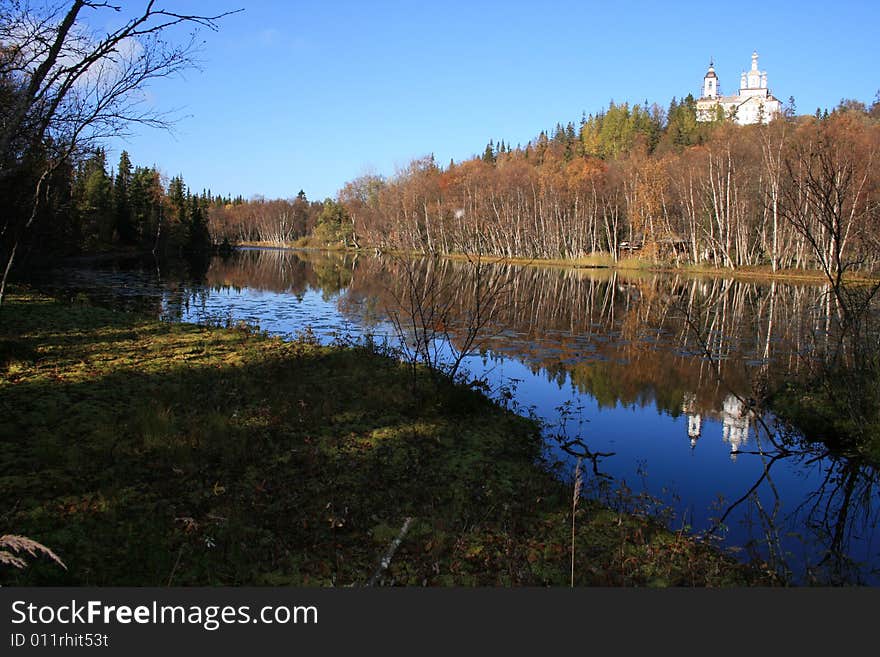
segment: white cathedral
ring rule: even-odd
[[[726,96],[720,95],[719,81],[714,68],[714,62],[710,62],[708,71],[704,77],[701,95],[696,104],[697,121],[711,121],[717,118],[719,106],[725,117],[731,117],[737,124],[744,125],[768,122],[781,113],[781,102],[770,93],[767,84],[767,72],[758,70],[758,55],[756,51],[752,55],[751,69],[741,74],[739,94]]]

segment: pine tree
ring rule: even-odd
[[[347,245],[351,235],[351,226],[344,206],[328,197],[323,203],[323,207],[318,215],[315,236],[326,244],[338,244]]]
[[[129,204],[131,215],[131,219],[135,232],[143,244],[155,247],[157,236],[160,232],[161,204],[162,193],[158,172],[154,169],[142,167],[137,167],[134,172],[129,191]]]
[[[489,143],[487,145],[482,157],[483,161],[487,163],[494,164],[495,160],[495,150],[493,140],[490,139]]]
[[[561,123],[557,123],[554,130],[553,138],[553,142],[560,144],[564,144],[566,139],[566,135],[565,130]]]
[[[85,246],[94,246],[95,241],[106,246],[112,242],[114,228],[113,195],[113,185],[106,169],[106,155],[104,149],[99,148],[82,163],[78,172],[74,192],[74,205],[82,233],[90,243]]]
[[[179,175],[172,178],[169,184],[169,188],[167,193],[169,201],[175,214],[174,218],[181,224],[186,223],[186,203],[187,195],[182,177]]]
[[[127,151],[123,150],[121,154],[113,189],[114,222],[116,232],[120,240],[126,244],[133,244],[137,242],[138,236],[133,220],[130,203],[130,189],[132,181],[132,165]]]
[[[186,244],[185,249],[190,254],[203,254],[209,251],[211,246],[211,240],[207,223],[207,216],[202,204],[201,199],[195,195],[190,195],[188,213],[186,225]]]

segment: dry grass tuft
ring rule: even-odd
[[[43,554],[47,556],[66,570],[68,569],[61,559],[49,548],[38,542],[23,536],[17,535],[4,535],[0,537],[0,564],[9,565],[21,569],[26,567],[27,563],[23,558],[13,553],[26,553],[33,557]]]
[[[582,465],[582,460],[579,456],[575,471],[575,480],[572,501],[572,515],[571,520],[572,524],[571,535],[571,587],[574,587],[575,569],[575,535],[576,524],[575,526],[577,506],[579,502],[583,484]]]

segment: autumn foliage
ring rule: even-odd
[[[826,117],[783,117],[765,125],[739,126],[726,121],[701,125],[692,120],[692,107],[684,102],[672,106],[667,120],[660,111],[612,105],[606,114],[583,120],[579,133],[560,126],[552,138],[543,133],[524,147],[488,146],[483,155],[442,167],[430,156],[415,160],[392,177],[365,176],[347,183],[337,197],[346,209],[358,246],[434,254],[479,253],[507,257],[573,259],[602,255],[613,260],[631,256],[684,264],[732,267],[770,265],[773,269],[837,267],[863,271],[876,269],[878,255],[876,235],[880,216],[880,124],[876,111],[844,104]]]

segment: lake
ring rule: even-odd
[[[758,558],[799,583],[879,584],[880,548],[874,541],[878,505],[877,470],[835,454],[821,443],[808,443],[759,406],[763,393],[800,374],[830,339],[830,298],[824,286],[644,272],[485,264],[477,275],[467,262],[244,248],[227,258],[215,257],[199,271],[173,270],[148,259],[84,260],[63,265],[38,282],[41,287],[73,297],[81,294],[98,303],[150,313],[166,320],[232,325],[243,321],[288,338],[307,330],[325,342],[369,339],[395,348],[413,340],[412,328],[429,331],[441,362],[464,350],[461,366],[468,379],[517,412],[534,415],[545,423],[546,455],[564,478],[571,478],[579,456],[584,457],[589,488],[609,503],[660,513],[672,529],[684,528],[714,540],[743,559]],[[467,332],[477,324],[482,327],[469,350]]]

